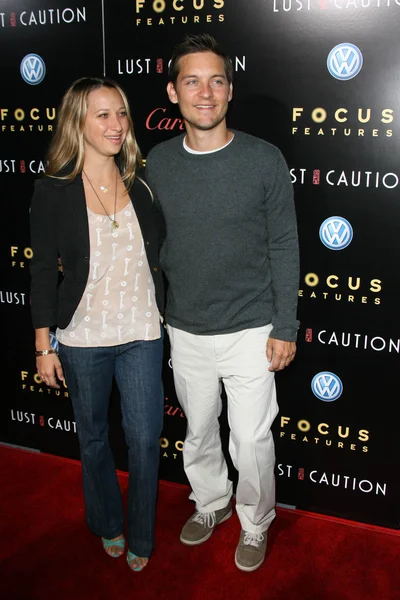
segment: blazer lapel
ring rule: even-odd
[[[71,217],[72,224],[75,231],[75,235],[79,238],[81,247],[88,256],[90,250],[89,231],[86,202],[83,184],[81,176],[79,174],[72,183],[65,185],[65,193],[66,207]]]

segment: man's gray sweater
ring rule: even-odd
[[[273,323],[273,330],[271,336],[280,340],[295,341],[298,325],[296,314],[299,274],[297,231],[292,186],[287,166],[279,150],[261,139],[236,131],[231,143],[216,152],[198,155],[190,153],[183,148],[183,134],[157,146],[149,153],[146,172],[148,181],[155,195],[155,209],[161,209],[166,224],[166,236],[161,249],[160,261],[168,282],[166,320],[171,326],[196,334],[210,335],[229,333]]]

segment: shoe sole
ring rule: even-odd
[[[201,544],[208,540],[211,536],[216,527],[224,522],[232,516],[232,508],[214,527],[205,537],[200,540],[190,541],[192,540],[187,540],[181,536],[180,535],[180,540],[184,545],[191,546],[196,546]]]
[[[235,554],[235,564],[238,569],[245,572],[251,572],[257,570],[263,563],[265,559],[265,555],[259,563],[250,567],[246,567],[240,564],[237,559],[237,551]]]

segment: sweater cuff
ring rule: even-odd
[[[291,327],[280,326],[277,324],[273,324],[273,328],[270,334],[270,338],[271,337],[278,340],[290,342],[297,342],[297,334],[300,323],[301,322],[297,321],[296,322],[295,326]]]

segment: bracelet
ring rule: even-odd
[[[45,356],[49,354],[57,354],[57,352],[56,351],[52,349],[48,349],[48,350],[35,351],[35,355],[36,357]]]

